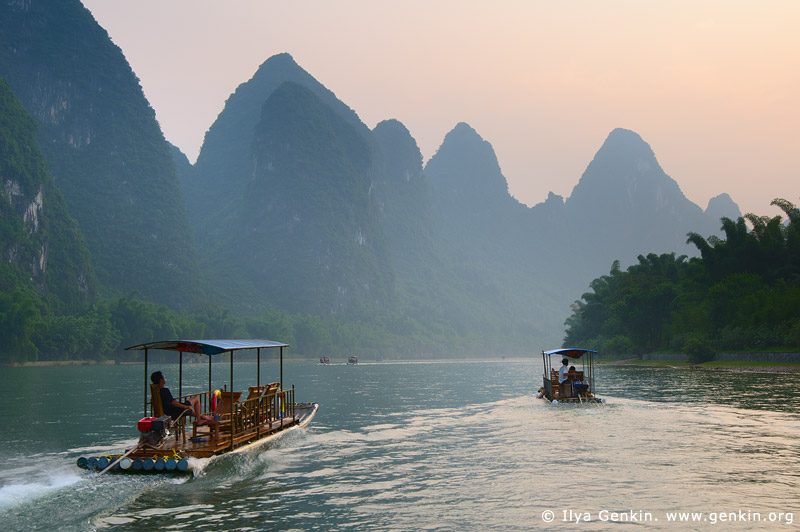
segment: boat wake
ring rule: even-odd
[[[24,503],[28,504],[34,501],[70,487],[82,481],[80,474],[66,470],[60,472],[50,473],[40,479],[31,479],[29,474],[24,475],[26,480],[18,478],[0,487],[0,510],[8,509]]]
[[[74,458],[64,458],[72,453],[54,453],[31,456],[7,458],[3,460],[5,467],[0,473],[0,523],[13,523],[12,527],[5,526],[3,530],[85,530],[87,522],[95,516],[105,513],[114,508],[122,507],[145,491],[158,488],[161,479],[145,479],[107,475],[100,476],[95,472],[83,471],[76,468]],[[71,508],[67,515],[62,508]]]

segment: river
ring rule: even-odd
[[[295,386],[297,400],[319,402],[320,410],[309,427],[289,433],[258,451],[216,457],[194,479],[96,474],[75,467],[77,457],[123,450],[137,441],[136,422],[142,413],[142,366],[102,366],[0,368],[0,398],[5,412],[0,448],[0,520],[6,530],[143,530],[426,531],[633,530],[643,526],[650,530],[790,530],[800,516],[800,399],[794,378],[778,374],[601,365],[596,368],[597,392],[608,401],[603,405],[550,405],[535,397],[542,379],[540,358],[506,360],[344,364],[284,363],[284,383]],[[184,365],[184,382],[194,382],[199,390],[207,381],[206,365]],[[237,363],[235,383],[254,373],[255,364]],[[176,388],[177,365],[162,365],[169,386]],[[272,380],[271,368],[262,364],[262,381]]]

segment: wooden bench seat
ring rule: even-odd
[[[562,397],[561,390],[561,386],[559,385],[558,372],[557,370],[551,368],[551,384],[553,392],[553,397],[556,398],[576,397],[573,385],[573,381],[577,381],[584,382],[584,371],[576,371],[570,375],[571,377],[570,381],[564,384],[564,390],[565,394]],[[588,392],[585,392],[581,395],[585,396]]]

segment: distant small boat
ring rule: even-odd
[[[358,357],[356,356],[350,356],[348,359],[348,364],[358,365]]]
[[[327,356],[322,356],[319,361],[321,365],[322,364],[329,365],[330,363],[330,358]]]
[[[598,352],[586,349],[566,348],[542,352],[544,370],[543,385],[539,392],[539,398],[543,398],[555,404],[562,403],[582,403],[586,402],[599,403],[605,403],[605,399],[601,399],[595,396],[593,372],[593,355]],[[579,360],[583,363],[579,372],[572,365],[567,372],[567,380],[559,384],[559,371],[554,368],[551,359],[555,355],[557,360],[563,363],[570,364],[570,360]]]

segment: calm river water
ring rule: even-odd
[[[460,532],[558,530],[791,530],[800,520],[800,394],[794,380],[774,374],[603,366],[596,370],[599,395],[608,398],[605,406],[550,405],[534,397],[541,381],[541,361],[536,356],[528,360],[320,365],[304,361],[284,364],[284,383],[296,386],[298,401],[319,401],[320,411],[308,429],[291,432],[259,451],[213,458],[198,477],[186,479],[99,475],[75,467],[78,456],[119,451],[137,442],[135,423],[142,414],[142,366],[0,368],[0,398],[5,408],[0,443],[0,522],[5,530],[92,530],[437,531]],[[207,383],[206,366],[184,366],[184,382]],[[243,383],[255,364],[236,364],[236,381]],[[162,365],[169,385],[176,389],[177,365]],[[270,367],[262,365],[262,381],[271,380]]]

